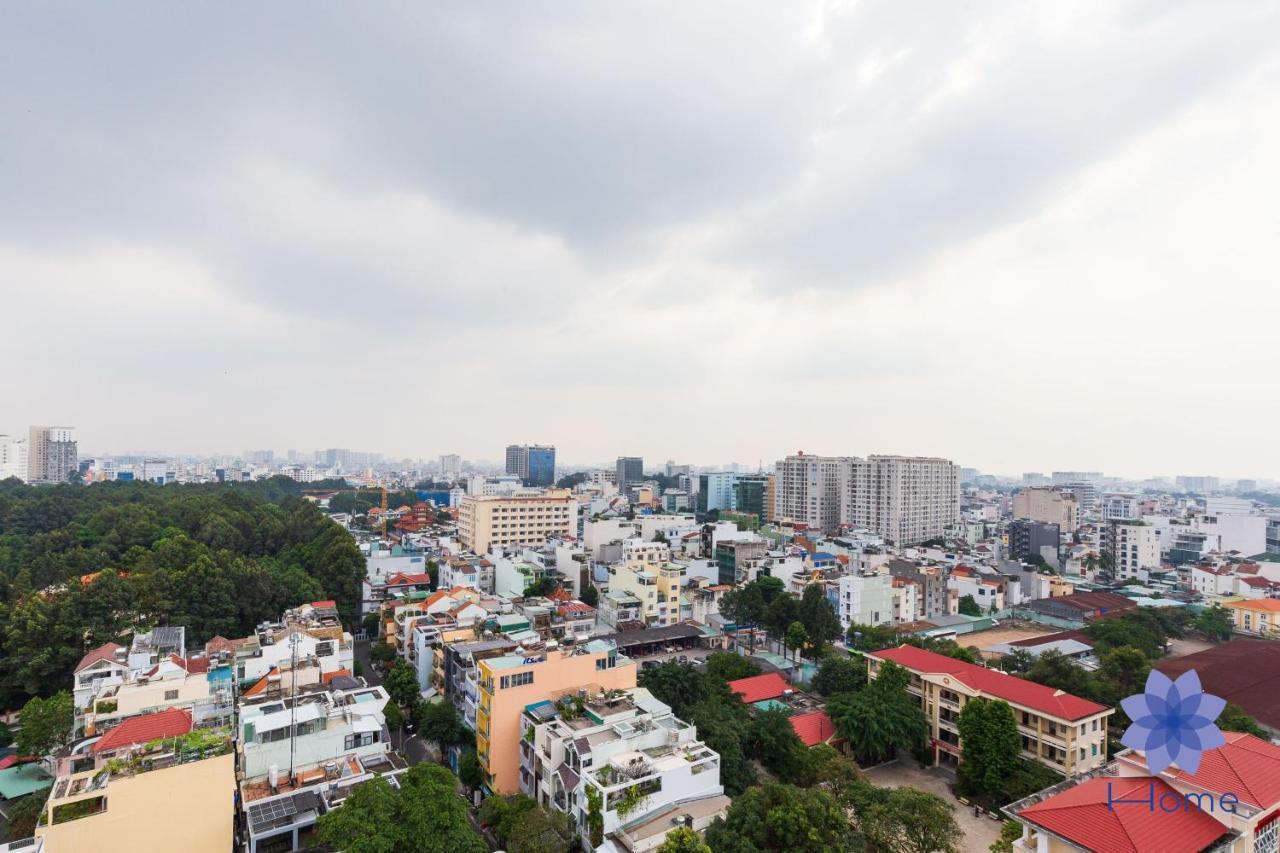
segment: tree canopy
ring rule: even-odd
[[[748,853],[752,851],[787,851],[791,853],[819,853],[861,850],[861,839],[848,820],[844,808],[832,795],[820,790],[799,788],[788,784],[771,784],[750,789],[735,799],[726,816],[715,820],[706,831],[706,843],[716,853]]]
[[[487,846],[469,824],[466,803],[455,794],[456,779],[445,767],[422,762],[400,777],[401,788],[397,790],[380,777],[355,787],[341,808],[330,811],[319,819],[319,835],[322,843],[347,853],[485,853]]]
[[[87,650],[161,624],[186,626],[188,645],[201,644],[216,634],[244,637],[263,621],[279,619],[281,611],[312,600],[333,599],[347,624],[353,624],[366,565],[352,537],[301,495],[301,484],[282,476],[252,483],[160,486],[137,481],[36,487],[9,480],[0,483],[0,707],[19,705],[32,695],[46,695],[69,682],[73,668]]]
[[[867,684],[867,672],[866,663],[860,658],[853,658],[841,653],[830,655],[822,660],[817,673],[811,683],[811,687],[823,696],[829,697],[842,693],[852,693],[861,689]]]
[[[999,799],[1020,758],[1021,741],[1013,711],[1005,701],[979,698],[970,698],[959,715],[958,728],[963,748],[963,760],[957,770],[958,789],[965,795],[982,795],[992,800]]]
[[[875,764],[891,758],[901,749],[911,749],[923,745],[927,740],[929,729],[918,701],[905,690],[910,677],[905,670],[890,661],[881,666],[880,674],[863,689],[855,693],[838,694],[828,702],[827,711],[840,735],[848,740],[861,764]]]

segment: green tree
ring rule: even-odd
[[[1013,711],[1005,701],[973,698],[967,701],[959,716],[958,728],[963,749],[963,758],[957,770],[958,791],[966,795],[981,795],[993,801],[998,800],[1020,757],[1021,741]]]
[[[929,728],[919,704],[906,690],[910,674],[892,662],[886,662],[881,667],[878,677],[870,681],[866,688],[856,693],[840,694],[830,699],[826,709],[840,735],[848,740],[862,764],[875,764],[891,758],[900,750],[920,747],[927,741]]]
[[[392,667],[384,682],[384,686],[393,701],[402,707],[413,707],[419,698],[420,691],[416,672],[408,662],[399,658]]]
[[[893,627],[886,625],[868,625],[855,623],[850,625],[847,634],[849,646],[860,651],[877,651],[899,645],[900,641],[900,635]]]
[[[699,833],[688,827],[681,826],[671,830],[667,834],[662,844],[656,848],[656,853],[712,853],[711,849],[703,840]]]
[[[726,816],[715,820],[706,831],[706,843],[713,851],[739,853],[750,851],[786,851],[790,853],[825,853],[829,851],[852,851],[860,848],[861,839],[851,825],[842,806],[828,793],[814,789],[805,789],[786,784],[768,784],[748,790],[734,800]]]
[[[827,645],[842,634],[839,619],[826,595],[823,587],[818,584],[810,584],[805,589],[800,601],[799,610],[799,620],[803,625],[810,645],[815,657],[821,657]]]
[[[586,789],[588,808],[586,821],[589,841],[592,851],[603,843],[603,829],[604,823],[602,805],[602,797],[596,786],[588,785]]]
[[[1016,648],[1000,660],[999,666],[1002,671],[1012,674],[1023,674],[1029,671],[1035,662],[1035,656],[1025,649]]]
[[[800,652],[804,649],[805,645],[808,640],[808,636],[804,625],[798,621],[794,621],[788,627],[785,636],[785,645],[787,649],[798,656]]]
[[[765,620],[770,635],[776,638],[783,637],[789,625],[798,620],[799,616],[799,605],[796,597],[786,594],[776,596],[767,606]]]
[[[890,789],[881,801],[873,803],[861,816],[860,824],[863,832],[876,848],[897,853],[960,853],[963,835],[954,817],[954,807],[936,795],[908,786]]]
[[[704,669],[706,675],[719,681],[726,683],[760,674],[760,668],[756,663],[745,657],[737,654],[725,652],[715,652],[706,657]]]
[[[989,846],[989,853],[1013,853],[1013,842],[1021,838],[1023,831],[1022,825],[1015,821],[1007,820],[1002,823],[1000,835],[996,842]]]
[[[982,609],[978,604],[972,595],[965,595],[959,600],[958,612],[961,614],[976,617],[984,615]]]
[[[432,702],[421,702],[415,708],[415,721],[418,733],[423,739],[435,743],[442,751],[448,747],[461,741],[463,729],[461,718],[453,704],[444,699]]]
[[[479,761],[477,751],[470,746],[462,750],[458,763],[458,776],[461,782],[472,790],[479,788],[484,780],[484,771]]]
[[[14,839],[29,838],[33,836],[40,818],[44,812],[50,789],[46,788],[21,798],[6,807],[8,817],[6,822],[9,838]]]
[[[399,793],[384,779],[376,778],[353,787],[341,808],[331,810],[318,819],[319,838],[326,844],[345,853],[396,853],[400,848],[403,834],[397,825]]]
[[[667,661],[661,665],[644,671],[639,676],[639,685],[648,689],[661,701],[671,706],[674,713],[683,719],[688,719],[689,708],[711,698],[739,704],[724,682],[698,670],[690,664]]]
[[[1250,716],[1239,706],[1239,705],[1228,702],[1216,722],[1220,730],[1246,733],[1264,739],[1269,739],[1268,733]]]
[[[384,707],[384,717],[386,725],[390,731],[398,731],[404,726],[404,718],[401,710],[394,700],[389,700]]]
[[[1096,678],[1101,695],[1108,700],[1106,704],[1118,704],[1123,698],[1144,691],[1146,679],[1151,668],[1149,660],[1139,649],[1128,647],[1121,647],[1108,650],[1101,655],[1099,668],[1096,674]]]
[[[74,722],[74,702],[68,691],[61,691],[47,699],[33,698],[24,705],[19,716],[20,727],[15,739],[17,754],[43,757],[52,753],[71,742]]]
[[[457,780],[449,770],[439,765],[425,763],[414,766],[400,777],[401,787],[397,816],[403,832],[401,849],[434,853],[485,853],[487,846],[482,839],[471,827],[465,802],[456,795]]]
[[[1094,695],[1094,686],[1089,674],[1070,659],[1055,650],[1050,650],[1039,655],[1025,676],[1028,680],[1069,693],[1087,698]]]
[[[778,710],[759,711],[750,725],[749,744],[754,756],[776,777],[791,780],[803,764],[806,747],[800,739],[790,721],[790,711]]]
[[[1216,604],[1200,612],[1195,618],[1194,627],[1210,640],[1219,641],[1227,640],[1231,638],[1234,626],[1232,617],[1227,610],[1219,605]]]
[[[396,659],[395,651],[393,647],[385,642],[371,642],[369,652],[371,661],[379,663],[388,663]]]
[[[755,629],[763,622],[767,612],[766,607],[760,587],[752,582],[741,587],[728,591],[722,596],[719,608],[722,616],[737,626],[738,629],[750,629],[748,644],[750,652],[754,652],[755,638]]]
[[[699,736],[708,747],[720,755],[720,780],[727,794],[734,797],[756,783],[756,772],[744,752],[744,744],[748,742],[750,727],[750,719],[744,706],[735,698],[727,699],[717,695],[692,706],[681,717],[696,727]]]
[[[860,658],[852,658],[842,654],[832,654],[822,660],[817,673],[812,680],[811,687],[821,695],[828,697],[843,693],[852,693],[861,689],[867,684],[867,671],[865,662]]]
[[[592,607],[598,607],[599,603],[599,593],[597,588],[591,583],[587,583],[583,589],[580,598],[582,602]]]

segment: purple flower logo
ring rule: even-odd
[[[1225,738],[1214,722],[1225,707],[1225,699],[1203,692],[1196,670],[1189,670],[1173,681],[1154,668],[1149,673],[1144,692],[1122,699],[1121,706],[1132,722],[1120,740],[1125,746],[1144,752],[1149,770],[1153,775],[1160,773],[1173,763],[1188,773],[1197,773],[1202,751],[1224,745]]]

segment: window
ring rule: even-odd
[[[345,736],[344,742],[344,748],[348,750],[371,745],[377,742],[377,734],[373,732],[364,732]]]
[[[1097,756],[1099,751],[1098,745],[1096,743],[1091,746],[1091,753],[1093,756]]]
[[[166,690],[164,696],[164,701],[170,701],[177,700],[179,695],[179,690],[176,689],[172,690]]]

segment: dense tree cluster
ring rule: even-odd
[[[380,777],[356,786],[341,808],[330,811],[319,819],[319,838],[324,844],[347,853],[484,853],[488,847],[468,822],[466,802],[456,795],[456,779],[448,769],[428,762],[414,766],[400,778],[400,789],[394,788]]]
[[[14,480],[0,482],[0,707],[16,707],[33,695],[47,695],[68,684],[73,668],[86,650],[158,624],[186,625],[189,645],[198,645],[217,634],[243,637],[261,621],[278,618],[283,610],[308,601],[333,598],[347,621],[354,616],[365,563],[351,536],[301,496],[301,484],[282,476],[255,483],[157,486],[145,483],[103,483],[86,486],[31,487]]]
[[[754,644],[754,630],[763,627],[771,638],[785,643],[788,648],[816,659],[822,657],[830,643],[841,636],[840,622],[821,585],[810,584],[799,599],[787,593],[781,579],[765,576],[730,591],[723,596],[719,606],[721,614],[741,628],[754,629],[750,643]]]

